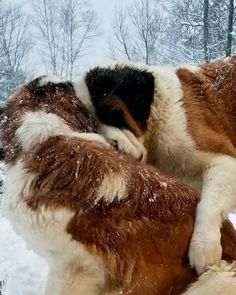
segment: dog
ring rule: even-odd
[[[177,295],[183,293],[190,284],[194,283],[184,295],[194,295],[200,289],[202,295],[225,294],[232,295],[236,293],[235,263],[230,264],[222,262],[221,268],[212,268],[198,280],[195,272],[190,268],[187,255],[194,224],[195,211],[199,198],[197,191],[170,177],[160,174],[156,168],[142,164],[133,159],[114,150],[98,132],[96,122],[76,95],[73,84],[45,76],[36,79],[21,87],[7,103],[1,124],[3,144],[7,169],[3,192],[3,213],[11,222],[15,229],[36,252],[46,258],[50,267],[48,281],[45,294],[70,295],[124,294],[147,295]],[[229,262],[236,259],[236,233],[231,223],[227,220],[222,229],[222,244],[224,257]]]
[[[201,194],[201,200],[198,206],[194,232],[190,245],[189,256],[191,265],[200,275],[209,265],[218,264],[222,253],[220,242],[220,227],[227,214],[236,208],[236,65],[236,56],[224,60],[197,66],[188,65],[176,67],[149,66],[136,64],[118,64],[91,69],[77,81],[75,81],[75,87],[81,94],[81,99],[90,111],[96,116],[99,123],[101,132],[122,151],[142,161],[147,161],[158,167],[162,172],[180,179],[189,185],[197,189]]]

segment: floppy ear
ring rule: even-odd
[[[128,66],[117,65],[116,67],[110,68],[101,68],[99,67],[89,71],[86,76],[86,82],[91,95],[91,99],[95,108],[96,115],[103,123],[120,128],[127,128],[133,131],[136,135],[141,134],[143,130],[145,130],[148,117],[149,117],[151,105],[153,101],[154,89],[154,78],[152,74],[146,70]]]
[[[98,107],[97,105],[97,112],[98,116],[103,118],[103,122],[108,125],[112,125],[119,128],[126,128],[130,130],[138,137],[142,136],[143,130],[143,129],[140,123],[134,119],[127,106],[121,97],[114,95],[109,95],[100,100]]]

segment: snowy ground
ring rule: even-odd
[[[22,239],[15,233],[7,220],[0,215],[0,263],[0,282],[5,282],[2,292],[2,294],[0,289],[0,295],[43,295],[47,274],[48,269],[46,262],[31,250],[27,249],[26,245]],[[3,167],[0,162],[0,179],[4,176]],[[231,219],[236,226],[236,215],[232,215]]]
[[[43,295],[48,269],[46,262],[31,250],[27,249],[25,242],[14,232],[9,222],[0,215],[0,285],[0,295]],[[0,161],[0,183],[4,176],[4,166]]]
[[[43,295],[47,273],[47,266],[44,260],[38,256],[32,251],[28,250],[24,242],[20,237],[16,235],[8,221],[4,218],[0,218],[0,238],[1,236],[0,245],[0,280],[5,282],[4,287],[3,285],[2,295]]]

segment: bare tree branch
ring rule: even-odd
[[[21,10],[21,6],[17,6],[9,5],[1,1],[0,2],[0,90],[0,100],[6,100],[11,93],[16,90],[19,85],[25,82],[28,74],[26,69],[27,61],[28,56],[31,49],[31,41],[28,24],[29,24],[29,17],[25,16]]]
[[[28,54],[31,49],[31,42],[29,33],[28,28],[29,18],[24,16],[21,12],[20,6],[4,6],[0,2],[0,55],[1,63],[3,63],[7,66],[17,72],[20,68],[24,59],[28,56]]]
[[[113,27],[113,43],[110,38],[110,43],[117,44],[118,49],[115,49],[110,47],[110,51],[114,57],[121,55],[125,56],[128,60],[144,62],[147,64],[156,63],[160,62],[161,53],[160,44],[160,40],[163,36],[163,18],[160,13],[160,6],[155,2],[151,0],[138,0],[125,8],[125,10],[121,8],[117,9],[112,23]]]
[[[67,78],[72,79],[78,69],[78,62],[88,45],[90,40],[97,36],[97,17],[95,13],[86,3],[79,0],[58,1],[54,0],[33,0],[33,6],[35,14],[34,23],[41,40],[38,45],[40,54],[45,65],[45,68],[51,70],[53,74]]]

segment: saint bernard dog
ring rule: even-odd
[[[15,229],[37,253],[45,257],[50,266],[46,295],[109,295],[113,294],[136,295],[177,295],[181,294],[190,295],[200,294],[205,295],[236,295],[236,264],[231,261],[236,259],[236,234],[230,222],[225,222],[222,228],[222,245],[224,257],[229,263],[222,262],[220,266],[212,267],[198,279],[188,262],[188,248],[193,229],[195,213],[199,196],[197,191],[170,177],[160,174],[156,168],[145,165],[125,155],[120,154],[112,148],[99,133],[94,119],[77,97],[72,84],[45,76],[39,78],[20,88],[7,103],[1,124],[3,145],[7,167],[4,189],[3,212],[10,220]],[[190,283],[194,284],[186,291]]]
[[[222,222],[229,213],[236,208],[236,56],[214,63],[197,66],[184,66],[174,67],[150,66],[131,64],[119,64],[91,69],[75,83],[76,90],[82,93],[80,97],[90,111],[94,113],[100,123],[100,131],[122,151],[140,160],[146,160],[159,168],[164,173],[179,178],[187,184],[197,189],[201,194],[201,200],[198,205],[194,231],[191,241],[189,253],[190,263],[200,275],[209,265],[218,264],[222,254],[220,230]]]

